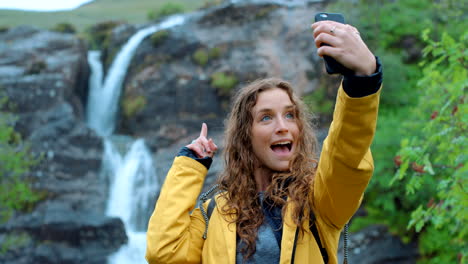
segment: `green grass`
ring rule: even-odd
[[[15,27],[21,25],[32,25],[44,29],[50,29],[60,23],[70,23],[74,25],[78,31],[82,32],[89,26],[99,22],[113,20],[125,21],[132,24],[138,24],[148,22],[147,16],[149,11],[160,9],[165,3],[174,3],[182,5],[187,12],[195,10],[203,6],[207,0],[168,0],[164,1],[150,0],[96,0],[72,11],[49,12],[38,12],[7,10],[0,10],[0,27]]]

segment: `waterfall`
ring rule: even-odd
[[[92,113],[88,121],[89,126],[97,131],[101,136],[108,136],[112,134],[115,127],[115,120],[118,108],[118,101],[120,97],[121,89],[122,84],[126,75],[127,69],[136,50],[141,41],[149,35],[157,31],[169,28],[176,25],[182,24],[184,20],[184,16],[172,16],[159,24],[145,28],[139,31],[130,38],[119,52],[112,63],[102,86],[102,89],[98,89],[99,104],[88,105],[89,110],[87,111]]]
[[[97,132],[100,133],[100,131],[96,130],[97,125],[98,121],[97,118],[93,118],[95,109],[99,106],[99,101],[101,98],[100,94],[102,85],[103,75],[103,68],[102,64],[100,60],[100,55],[101,55],[100,51],[88,51],[88,62],[91,69],[91,73],[89,79],[89,90],[87,102],[86,115],[88,125],[92,128]]]
[[[89,82],[90,91],[87,106],[87,120],[88,126],[95,130],[104,139],[104,150],[102,166],[102,175],[107,175],[110,188],[106,211],[106,215],[121,218],[125,226],[129,242],[117,252],[108,258],[108,264],[123,264],[146,263],[144,256],[146,248],[146,228],[148,212],[153,210],[155,197],[161,187],[157,179],[151,153],[146,146],[143,139],[138,139],[130,144],[123,144],[117,140],[118,136],[113,135],[121,90],[122,84],[133,55],[141,41],[149,35],[158,31],[182,24],[185,20],[183,16],[173,16],[158,24],[142,29],[130,38],[117,55],[112,63],[104,82],[102,65],[100,61],[100,51],[89,51],[88,58],[91,69],[91,74]]]
[[[112,144],[110,140],[105,140],[105,156],[110,158],[106,160],[104,169],[111,171],[110,195],[107,206],[106,215],[116,217],[120,217],[124,223],[128,239],[128,243],[122,247],[119,251],[109,257],[108,264],[118,264],[145,263],[144,257],[146,246],[146,235],[145,230],[147,219],[143,218],[148,210],[152,210],[151,202],[154,205],[155,194],[159,191],[160,185],[157,180],[151,154],[145,145],[143,139],[137,139],[131,146],[129,151],[123,156],[115,159],[115,155],[119,153]]]

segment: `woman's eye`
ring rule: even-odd
[[[292,113],[287,113],[286,116],[287,119],[294,119],[294,114]]]
[[[271,120],[271,117],[267,115],[265,117],[264,115],[261,119],[261,121],[267,121]]]

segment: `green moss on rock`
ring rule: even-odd
[[[237,78],[232,74],[221,72],[217,72],[211,75],[211,85],[217,89],[218,89],[218,93],[223,96],[225,96],[229,95],[238,82]]]
[[[70,23],[63,22],[65,23],[60,23],[54,26],[51,30],[54,31],[58,32],[63,33],[73,34],[76,33],[76,29],[75,26]]]
[[[117,26],[121,24],[123,22],[115,21],[106,21],[94,25],[86,30],[86,37],[90,43],[91,49],[98,49],[103,50],[107,48],[109,44],[109,40],[113,29]]]
[[[216,59],[220,57],[222,52],[221,48],[217,47],[213,47],[215,48],[210,49],[208,54],[210,59]]]
[[[201,66],[205,66],[207,63],[209,59],[209,56],[207,51],[205,50],[207,49],[199,48],[201,49],[197,49],[193,55],[193,60],[194,58],[195,63]]]
[[[150,37],[151,42],[154,47],[155,47],[164,42],[169,36],[169,31],[167,30],[160,30],[160,31],[153,33]]]
[[[17,250],[22,248],[29,244],[31,242],[32,238],[28,233],[19,231],[21,232],[15,232],[7,233],[3,233],[2,244],[0,244],[0,255],[5,255],[8,251],[13,250]]]
[[[147,99],[143,96],[140,95],[136,96],[129,96],[123,99],[122,104],[122,109],[123,115],[127,118],[131,118],[143,110],[147,103]]]
[[[195,63],[203,67],[204,66],[211,60],[217,59],[218,58],[222,55],[223,51],[220,47],[215,47],[210,49],[202,48],[197,49],[193,55],[193,59]]]

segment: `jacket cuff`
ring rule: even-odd
[[[183,147],[179,152],[176,157],[181,156],[185,156],[193,159],[197,161],[206,167],[207,171],[209,169],[212,163],[212,158],[210,157],[198,158],[195,152],[190,149],[186,147]]]
[[[382,66],[379,58],[376,56],[376,72],[371,75],[367,76],[344,75],[343,82],[343,89],[349,97],[355,98],[364,97],[376,93],[379,89],[382,83],[383,77]]]

